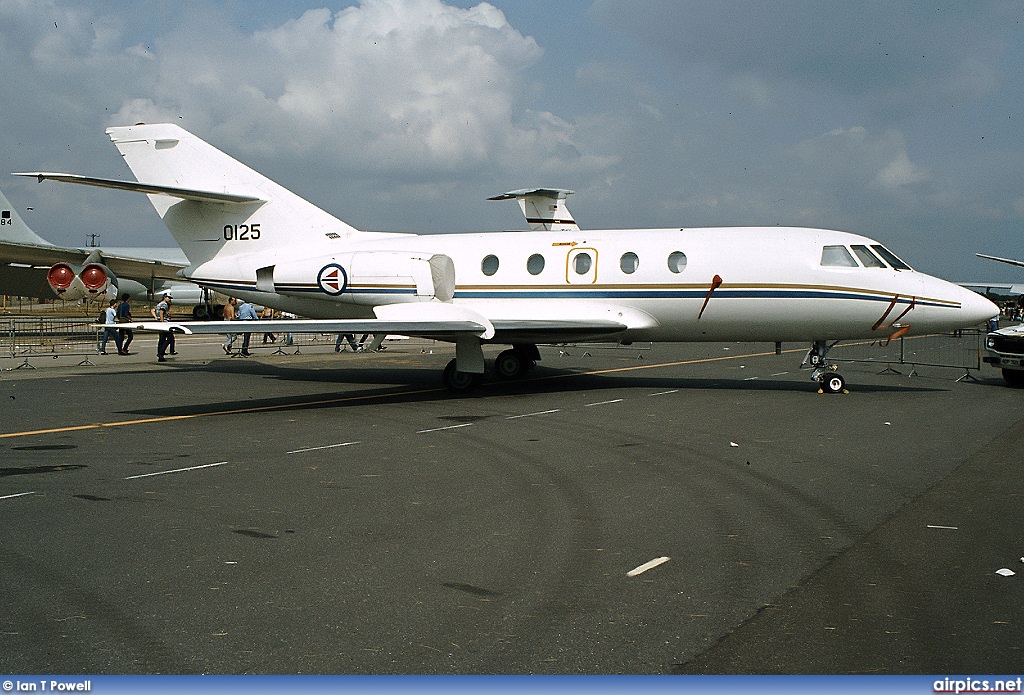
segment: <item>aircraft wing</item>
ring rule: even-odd
[[[48,268],[55,263],[62,262],[82,264],[97,248],[67,248],[58,246],[26,244],[0,241],[0,264],[14,263]],[[181,280],[178,271],[186,267],[186,264],[160,260],[107,254],[101,251],[103,264],[119,277],[142,279],[154,278],[174,280]]]
[[[976,256],[981,258],[995,261],[1000,262],[1019,267],[1024,267],[1024,261],[1003,258],[979,253],[976,253]]]
[[[966,288],[982,294],[994,291],[997,291],[1002,294],[1020,295],[1024,294],[1024,284],[1019,283],[981,282],[960,282],[959,285]]]
[[[292,319],[271,320],[162,322],[151,321],[117,324],[118,328],[127,328],[143,331],[169,331],[185,334],[213,334],[269,332],[282,333],[358,333],[403,335],[452,342],[463,336],[474,336],[488,339],[491,327],[500,342],[507,342],[514,338],[525,342],[564,341],[590,336],[610,334],[626,330],[626,325],[612,321],[593,320],[579,321],[521,321],[479,321],[467,318],[421,320],[403,319]]]

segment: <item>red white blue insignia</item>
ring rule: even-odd
[[[320,289],[328,295],[335,296],[342,294],[345,290],[347,285],[347,274],[343,267],[337,264],[332,263],[325,266],[319,271],[317,278],[317,283]]]

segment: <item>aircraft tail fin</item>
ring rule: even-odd
[[[535,189],[520,189],[489,198],[487,200],[503,200],[516,199],[532,231],[574,231],[580,229],[566,206],[566,199],[573,191],[562,189],[554,189],[539,188]]]
[[[140,184],[77,181],[83,183],[135,190],[147,193],[158,213],[194,267],[220,255],[220,257],[319,245],[328,240],[344,239],[364,234],[174,124],[155,124],[108,128],[107,132]]]
[[[36,245],[52,246],[52,244],[36,234],[26,225],[16,210],[10,203],[4,194],[0,190],[0,241]]]

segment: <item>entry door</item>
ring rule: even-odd
[[[582,247],[572,249],[567,256],[566,279],[569,284],[596,284],[598,255],[596,249]]]

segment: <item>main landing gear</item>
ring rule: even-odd
[[[814,342],[801,364],[802,367],[809,363],[813,370],[811,378],[820,384],[819,393],[847,393],[845,379],[837,371],[839,365],[827,361],[826,356],[830,349],[836,345],[838,340],[830,344],[824,340],[819,340]]]
[[[498,354],[494,361],[494,373],[500,380],[511,380],[520,378],[533,368],[540,359],[540,352],[535,344],[519,344]],[[457,371],[457,359],[452,359],[443,371],[443,380],[445,385],[450,391],[458,393],[467,391],[479,385],[483,378],[483,374]]]

